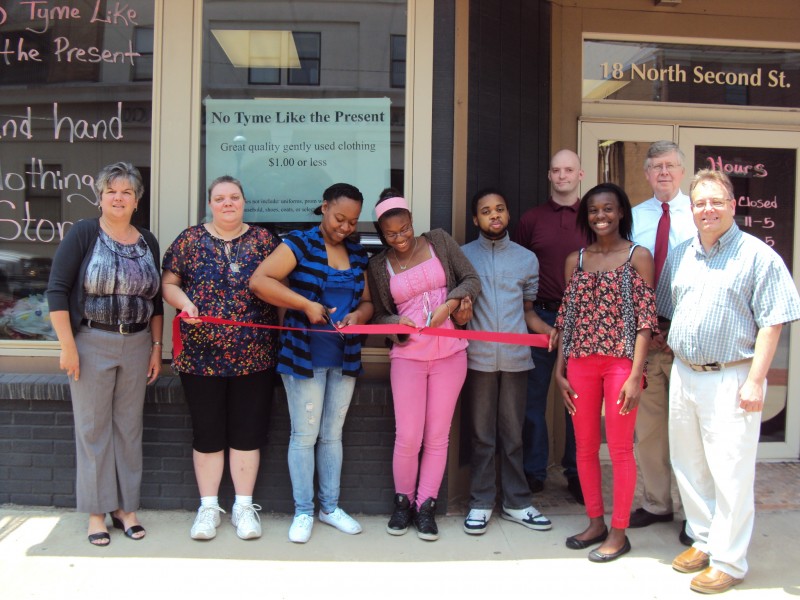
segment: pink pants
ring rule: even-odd
[[[623,529],[628,527],[630,513],[635,491],[637,471],[633,448],[636,409],[625,415],[620,415],[617,400],[622,386],[631,373],[632,361],[626,358],[618,358],[598,355],[582,358],[569,358],[566,377],[579,398],[573,400],[577,411],[572,417],[575,431],[577,467],[585,502],[586,513],[591,518],[603,517],[604,509],[599,451],[601,440],[601,409],[605,407],[605,422],[606,440],[613,469],[613,507],[611,527]]]
[[[420,361],[398,358],[391,359],[391,379],[396,425],[396,438],[393,457],[393,473],[396,492],[407,496],[418,507],[429,498],[437,498],[446,466],[451,422],[458,397],[465,379],[467,370],[467,351],[463,350],[446,358],[429,361]],[[420,448],[423,456],[420,461]]]

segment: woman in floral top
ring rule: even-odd
[[[229,448],[229,462],[236,496],[232,511],[232,522],[242,540],[261,536],[259,506],[251,501],[260,459],[260,447],[266,443],[276,364],[277,339],[270,329],[207,324],[190,317],[211,316],[239,321],[275,325],[277,320],[276,308],[256,298],[249,290],[248,281],[258,265],[277,245],[277,241],[266,229],[248,226],[243,221],[245,199],[240,182],[227,175],[214,179],[209,188],[209,203],[213,221],[184,230],[167,250],[163,263],[163,296],[169,304],[190,316],[181,323],[183,349],[174,359],[173,366],[179,373],[193,423],[193,456],[201,503],[190,534],[193,539],[207,540],[215,537],[222,510],[218,502],[218,491],[224,468],[225,450]]]
[[[649,250],[631,242],[632,214],[630,202],[624,191],[614,184],[604,183],[590,190],[581,200],[576,219],[592,244],[568,256],[565,266],[567,285],[555,326],[560,334],[555,376],[566,407],[573,420],[576,437],[578,471],[590,524],[584,531],[566,539],[567,548],[582,549],[600,543],[588,556],[592,562],[609,562],[630,551],[631,547],[626,534],[636,483],[636,465],[633,450],[633,436],[637,409],[644,381],[645,361],[652,332],[658,331],[653,288],[654,262]],[[601,415],[604,407],[606,438],[613,468],[614,502],[610,531],[605,525],[599,456]]]

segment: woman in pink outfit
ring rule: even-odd
[[[446,465],[450,426],[457,399],[466,376],[467,366],[467,341],[454,338],[412,334],[391,337],[391,380],[396,422],[396,437],[393,459],[393,471],[395,486],[395,509],[387,527],[388,534],[399,535],[405,534],[412,519],[421,539],[432,541],[438,539],[438,530],[435,520],[436,501]],[[368,273],[375,311],[372,322],[380,324],[404,324],[418,328],[427,327],[453,329],[455,324],[464,325],[471,317],[471,304],[480,292],[480,282],[477,274],[452,237],[439,228],[416,237],[411,213],[405,200],[394,190],[384,190],[376,207],[377,229],[387,248],[370,260]]]

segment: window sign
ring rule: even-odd
[[[320,205],[323,191],[334,182],[346,182],[358,187],[365,197],[359,228],[364,244],[378,241],[372,224],[373,208],[381,191],[390,185],[402,191],[405,167],[405,89],[396,86],[400,70],[405,68],[405,38],[408,23],[407,0],[385,0],[344,3],[337,0],[203,0],[203,121],[201,179],[204,188],[219,175],[229,174],[241,180],[247,200],[245,217],[248,222],[265,224],[279,232],[311,226],[320,221],[311,211]],[[198,221],[207,217],[208,204],[205,197],[198,204]]]
[[[741,229],[759,238],[773,248],[783,259],[790,271],[793,267],[795,192],[795,181],[797,158],[795,149],[710,146],[695,146],[695,165],[697,169],[708,168],[726,173],[733,183],[736,202],[736,222]]]
[[[74,222],[99,215],[93,185],[96,173],[108,163],[123,160],[134,163],[149,180],[152,94],[151,72],[154,0],[131,0],[115,3],[98,0],[75,0],[70,2],[20,1],[0,2],[0,340],[55,340],[44,295],[56,247]],[[134,218],[137,225],[149,226],[149,195],[147,191]]]
[[[208,183],[222,173],[232,174],[242,181],[246,198],[245,219],[251,221],[290,222],[306,222],[314,219],[312,211],[320,205],[322,191],[335,182],[354,183],[365,197],[362,220],[371,220],[372,210],[381,190],[389,184],[390,174],[389,141],[389,100],[385,98],[350,98],[346,99],[258,100],[206,100],[207,165]]]
[[[583,46],[583,97],[585,101],[615,100],[795,108],[800,107],[800,51],[791,50],[662,43],[585,40]]]

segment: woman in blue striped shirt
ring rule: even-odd
[[[287,308],[284,325],[295,329],[282,331],[278,368],[286,388],[291,424],[288,460],[295,504],[295,515],[289,531],[289,540],[305,544],[310,538],[313,525],[314,495],[313,477],[316,467],[319,483],[320,520],[348,534],[358,534],[362,527],[338,506],[342,457],[342,429],[360,367],[361,336],[330,332],[347,325],[365,324],[371,319],[373,309],[366,283],[367,254],[363,247],[348,237],[355,232],[364,198],[355,186],[341,183],[330,186],[323,194],[323,205],[314,212],[323,215],[320,224],[306,231],[293,231],[284,238],[282,243],[257,269],[250,281],[250,288],[261,299],[276,306]],[[311,333],[314,329],[327,330],[329,333]]]

